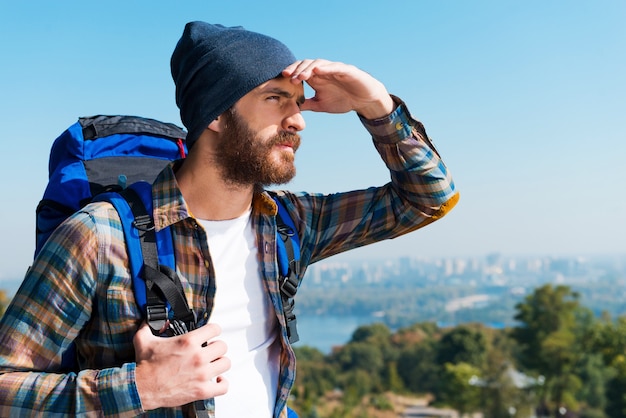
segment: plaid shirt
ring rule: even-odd
[[[50,238],[27,273],[23,283],[0,322],[0,416],[26,416],[40,414],[47,416],[184,416],[181,409],[162,409],[144,412],[136,387],[133,336],[142,319],[133,294],[124,239],[119,217],[110,204],[100,202],[89,205],[62,224]],[[341,252],[413,231],[441,217],[454,206],[458,198],[450,175],[427,137],[422,124],[412,119],[404,104],[400,102],[398,108],[387,118],[361,121],[371,134],[376,148],[389,169],[392,181],[384,186],[330,195],[282,192],[275,192],[287,207],[301,237],[301,261],[304,266]],[[190,213],[178,188],[171,164],[158,176],[153,185],[155,228],[172,227],[177,265],[190,306],[198,313],[210,312],[216,292],[214,272],[205,233]],[[295,378],[296,359],[287,338],[279,287],[276,248],[276,206],[267,191],[254,195],[252,219],[261,257],[259,266],[281,328],[280,375],[274,417],[286,417],[286,403]],[[70,370],[62,366],[64,358],[71,354],[77,364]],[[214,416],[213,401],[208,399],[209,416]]]

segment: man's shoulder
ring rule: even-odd
[[[85,245],[95,239],[100,245],[104,244],[109,245],[113,241],[123,239],[123,232],[120,217],[116,209],[110,202],[102,201],[98,201],[90,203],[67,218],[55,231],[50,239],[64,240],[69,237],[75,242],[79,242]]]

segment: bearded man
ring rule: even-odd
[[[281,298],[276,255],[276,197],[294,222],[300,242],[302,274],[309,264],[348,250],[412,232],[444,216],[459,199],[450,175],[420,123],[412,118],[404,102],[388,93],[383,84],[355,66],[318,59],[297,60],[286,46],[273,38],[237,27],[188,22],[170,60],[177,102],[187,132],[188,156],[165,167],[152,185],[155,230],[171,227],[177,272],[189,303],[199,321],[195,331],[165,339],[152,334],[134,304],[127,254],[117,212],[106,202],[92,203],[56,230],[26,276],[29,292],[20,290],[0,323],[1,348],[0,355],[0,416],[19,416],[33,414],[103,416],[182,416],[199,412],[212,417],[287,417],[287,400],[295,378],[295,357],[289,339]],[[267,186],[289,182],[295,174],[295,154],[301,142],[299,134],[305,127],[302,111],[357,114],[391,175],[389,184],[330,195],[267,190]],[[61,351],[74,343],[83,368],[76,373],[60,369]],[[314,90],[314,97],[304,98],[304,81]]]

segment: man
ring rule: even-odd
[[[341,252],[413,231],[445,215],[458,199],[452,180],[420,123],[411,118],[405,105],[387,92],[383,84],[354,66],[322,60],[296,60],[287,47],[273,38],[241,29],[196,22],[187,24],[172,56],[171,65],[181,117],[188,131],[189,157],[168,166],[153,183],[154,219],[157,230],[169,225],[173,230],[177,267],[187,298],[200,320],[209,323],[183,335],[164,339],[153,335],[134,302],[124,241],[115,210],[107,203],[93,203],[58,227],[38,256],[0,324],[0,416],[18,416],[38,412],[51,415],[180,416],[190,410],[184,406],[204,399],[210,417],[284,417],[287,413],[286,402],[295,377],[295,356],[288,341],[278,282],[275,249],[276,205],[263,186],[286,183],[295,175],[294,158],[305,124],[301,111],[340,113],[355,111],[372,137],[375,146],[390,171],[391,182],[381,187],[330,195],[276,192],[295,222],[301,242],[301,261],[304,266]],[[61,359],[72,343],[76,345],[78,370],[62,370]],[[316,92],[313,98],[304,98],[303,81]]]

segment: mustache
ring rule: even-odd
[[[274,136],[269,142],[269,146],[280,145],[289,145],[295,151],[298,149],[301,143],[301,139],[300,135],[296,133],[292,133],[283,131]]]

